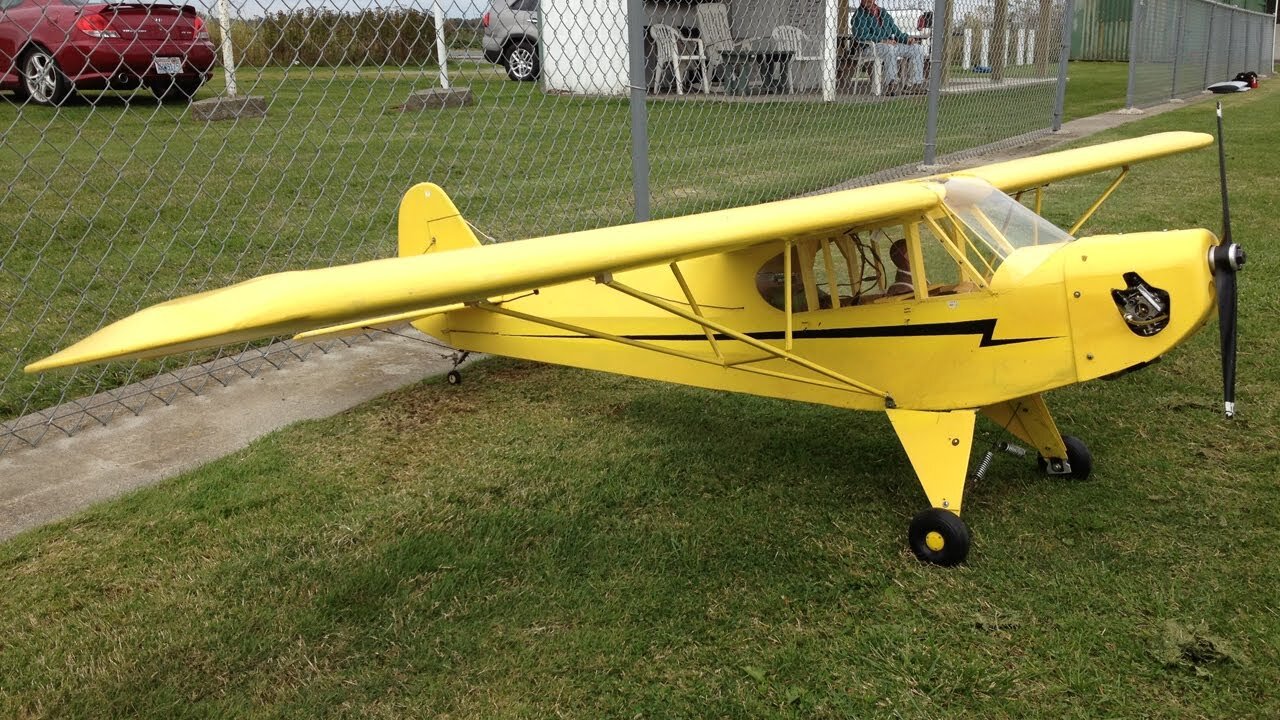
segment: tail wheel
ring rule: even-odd
[[[1063,474],[1073,479],[1080,480],[1087,480],[1092,472],[1093,464],[1093,458],[1088,448],[1084,442],[1075,436],[1063,435],[1062,439],[1067,450],[1067,462],[1070,466],[1070,473],[1049,473],[1051,474]],[[1050,469],[1050,460],[1040,456],[1037,463],[1042,471],[1048,473]]]
[[[908,531],[908,540],[910,548],[919,560],[941,566],[953,566],[963,562],[966,558],[971,544],[971,534],[966,524],[955,513],[939,508],[931,508],[916,515],[911,522]]]
[[[20,64],[20,73],[19,94],[37,104],[58,106],[71,94],[73,87],[69,78],[62,72],[53,56],[48,52],[40,48],[34,48],[24,55]]]
[[[507,52],[505,62],[509,78],[518,81],[532,81],[537,79],[539,72],[539,61],[536,47],[532,44],[527,42],[521,42],[510,48]]]

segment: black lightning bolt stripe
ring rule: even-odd
[[[910,324],[904,325],[796,330],[792,334],[794,339],[845,339],[891,337],[929,337],[955,335],[981,335],[979,347],[991,347],[1052,339],[1056,336],[1000,339],[993,338],[997,323],[997,318],[943,323]],[[627,339],[641,341],[706,341],[706,334],[688,334],[621,335]],[[785,331],[762,331],[743,334],[758,340],[785,340]],[[525,337],[550,337],[570,339],[583,338],[588,336],[531,335],[521,335]],[[715,337],[719,340],[733,340],[729,336],[716,332]]]

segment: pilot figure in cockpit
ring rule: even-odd
[[[906,239],[898,239],[890,245],[889,257],[895,268],[894,279],[883,294],[867,295],[858,293],[860,287],[853,288],[854,296],[841,298],[841,306],[869,303],[878,299],[911,294],[914,290]],[[772,259],[759,270],[756,276],[757,290],[770,305],[780,310],[786,310],[786,276],[784,270],[784,257],[780,254]],[[815,308],[808,308],[801,273],[795,270],[800,266],[798,254],[793,248],[792,261],[792,312],[804,312]],[[831,296],[818,285],[818,303],[820,309],[832,309]]]

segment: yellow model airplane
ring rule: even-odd
[[[1060,433],[1041,394],[1049,390],[1138,368],[1160,357],[1206,323],[1219,292],[1224,324],[1234,323],[1235,280],[1244,253],[1202,229],[1072,238],[1136,163],[1209,145],[1209,134],[1171,132],[970,169],[946,175],[689,216],[483,246],[442,189],[426,182],[409,189],[399,208],[399,257],[319,270],[274,274],[144,309],[27,368],[33,372],[106,360],[150,357],[283,334],[306,338],[409,323],[458,348],[711,388],[888,413],[932,507],[914,517],[908,532],[910,547],[920,559],[949,566],[966,558],[971,536],[960,516],[976,416],[980,412],[1035,449],[1049,474],[1084,478],[1093,464],[1084,443]],[[1049,182],[1117,168],[1116,179],[1070,230],[1058,229],[1038,215]]]

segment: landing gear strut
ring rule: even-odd
[[[453,368],[447,373],[446,377],[448,384],[456,386],[462,383],[462,375],[457,368],[468,358],[470,353],[467,351],[455,352],[452,356]]]
[[[1087,480],[1091,473],[1093,464],[1092,455],[1084,442],[1076,437],[1068,435],[1062,435],[1062,440],[1067,450],[1067,458],[1046,458],[1041,455],[1038,459],[1038,464],[1041,470],[1051,476],[1059,476],[1079,480]]]

